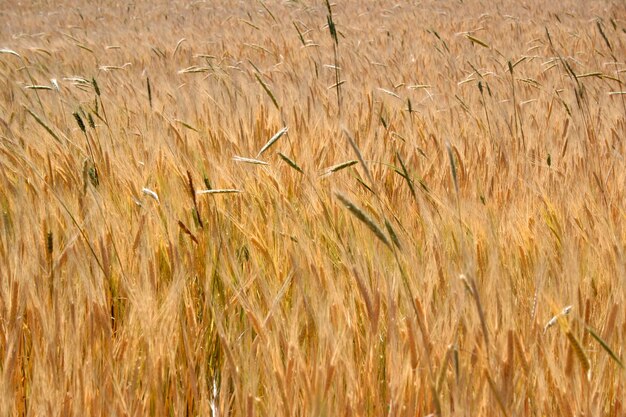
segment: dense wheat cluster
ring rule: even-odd
[[[625,415],[626,265],[626,5],[621,1],[425,1],[421,2],[281,1],[113,2],[38,2],[13,8],[4,2],[0,11],[0,416],[621,416]]]

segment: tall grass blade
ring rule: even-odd
[[[336,192],[336,196],[352,214],[369,228],[374,234],[377,238],[387,246],[390,247],[389,241],[383,232],[377,224],[363,211],[348,199],[341,194]]]
[[[280,110],[280,107],[273,93],[269,87],[256,72],[254,75],[265,91],[270,98],[275,107]]]
[[[288,132],[288,127],[284,127],[281,129],[273,136],[269,140],[260,150],[256,157],[257,158],[259,158],[262,154],[279,140],[282,136]]]
[[[609,355],[619,366],[620,368],[624,368],[624,366],[621,360],[608,345],[591,327],[587,326],[585,328]]]

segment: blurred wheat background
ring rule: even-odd
[[[620,1],[435,1],[409,2],[371,1],[162,1],[129,3],[36,1],[0,7],[0,416],[622,416],[626,413],[624,355],[626,336],[626,4]]]

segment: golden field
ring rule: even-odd
[[[0,5],[0,416],[624,416],[626,412],[626,304],[626,4],[619,1],[480,1],[366,2],[282,1],[66,2],[38,1]]]

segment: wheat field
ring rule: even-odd
[[[434,1],[252,1],[57,2],[39,1],[0,5],[0,317],[0,416],[622,416],[626,414],[626,305],[626,4],[620,1]]]

